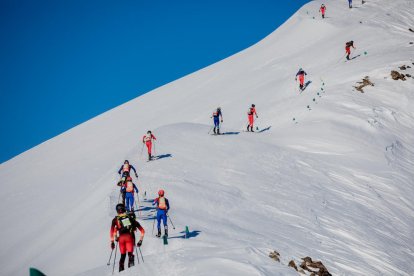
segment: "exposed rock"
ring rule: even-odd
[[[405,65],[399,67],[401,71],[402,70],[406,70],[407,69]]]
[[[406,68],[411,68],[411,66],[407,65]]]
[[[280,255],[277,251],[273,250],[275,251],[269,253],[269,257],[275,260],[276,261],[280,262]]]
[[[398,80],[400,79],[404,81],[406,80],[404,75],[399,73],[400,72],[392,70],[391,72],[391,76],[393,80]]]
[[[356,90],[362,93],[364,93],[363,88],[369,85],[371,86],[375,86],[373,85],[375,84],[370,81],[368,76],[367,76],[360,82],[358,82],[356,83],[360,85],[354,86],[354,87]]]
[[[306,257],[301,259],[303,260],[303,261],[300,266],[303,269],[308,271],[312,273],[311,275],[326,276],[331,276],[331,275],[323,264],[319,261],[313,261],[310,257]]]
[[[409,74],[405,74],[406,77],[413,77]]]
[[[409,31],[414,32],[414,30],[410,28],[409,27]]]
[[[294,261],[292,259],[288,264],[288,266],[294,268],[297,272],[298,270],[298,269]]]

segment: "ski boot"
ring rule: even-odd
[[[216,127],[214,127],[213,130],[214,135],[218,134],[216,132]]]
[[[161,237],[161,230],[159,227],[158,232],[156,236],[157,237],[159,237],[157,238]]]
[[[134,266],[134,255],[131,253],[127,253],[129,254],[128,258],[129,257],[128,263],[128,267],[130,267]]]
[[[121,254],[121,258],[119,262],[119,272],[123,271],[124,269],[125,254]]]
[[[150,154],[148,154],[148,161],[151,161],[152,159],[152,155]]]
[[[165,236],[168,237],[168,228],[166,225],[164,229],[165,231]]]

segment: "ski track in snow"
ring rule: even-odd
[[[356,0],[351,11],[345,1],[327,1],[327,19],[321,20],[318,11],[322,1],[316,0],[305,5],[277,30],[255,45],[233,56],[135,99],[78,126],[0,165],[2,221],[0,256],[0,275],[27,275],[29,266],[37,267],[49,275],[111,275],[112,266],[105,266],[109,256],[109,227],[119,195],[117,171],[125,158],[138,169],[141,212],[139,220],[146,230],[142,251],[146,262],[124,271],[122,275],[299,275],[286,265],[292,259],[298,263],[305,255],[321,261],[333,275],[414,275],[414,126],[414,79],[408,78],[405,82],[392,80],[389,72],[404,64],[413,67],[401,72],[414,75],[414,46],[409,44],[414,38],[408,28],[414,26],[414,2],[409,0],[372,0],[361,6]],[[159,188],[165,189],[171,205],[170,215],[177,229],[169,228],[170,235],[167,246],[152,235],[154,211],[151,202]],[[148,163],[141,151],[140,139],[147,129],[152,129],[157,137],[155,149],[160,159]],[[263,133],[245,133],[247,107],[255,102],[259,116],[257,123]],[[222,136],[207,135],[211,125],[210,114],[219,104],[223,109]],[[309,86],[300,95],[293,77],[300,66],[308,73]],[[344,63],[344,43],[354,39],[353,60]],[[365,94],[357,91],[352,87],[366,76],[376,85],[364,87]],[[267,256],[272,249],[282,254],[278,264]],[[183,239],[185,226],[190,227],[190,239]],[[142,197],[146,190],[147,200]]]

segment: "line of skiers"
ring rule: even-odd
[[[128,254],[128,267],[134,266],[134,250],[136,239],[135,232],[140,230],[140,236],[136,246],[141,247],[145,233],[144,229],[136,219],[134,207],[135,199],[134,191],[138,195],[139,191],[132,179],[130,175],[131,170],[133,170],[138,180],[138,175],[134,166],[130,164],[127,159],[118,171],[120,178],[117,184],[120,188],[120,196],[122,196],[122,203],[118,203],[116,206],[117,215],[113,218],[110,230],[110,246],[113,251],[115,248],[115,241],[119,247],[121,257],[119,263],[119,271],[124,271],[125,265],[126,254]],[[164,233],[168,238],[168,224],[167,220],[170,207],[168,199],[165,197],[165,193],[162,189],[158,191],[158,197],[151,203],[156,206],[157,212],[156,216],[157,224],[157,237],[161,237],[161,222],[163,223],[164,229]],[[222,107],[218,107],[212,115],[214,125],[213,132],[217,135],[221,135],[220,126],[223,121]],[[153,159],[152,151],[153,143],[157,138],[149,131],[142,137],[142,142],[147,148],[149,162]],[[248,117],[247,132],[254,132],[254,121],[258,116],[256,111],[255,104],[252,104],[247,113]],[[301,67],[296,74],[295,81],[299,80],[299,89],[303,91],[306,88],[305,83],[305,77],[307,74]],[[350,61],[351,47],[355,49],[352,40],[345,44],[346,59]],[[319,10],[323,18],[325,18],[326,7],[323,3]],[[349,8],[352,8],[352,0],[349,0]],[[154,153],[155,151],[155,143],[154,145]]]
[[[135,261],[134,250],[135,246],[139,248],[142,244],[145,233],[144,229],[137,220],[135,213],[134,206],[135,192],[138,199],[139,190],[135,184],[134,184],[130,175],[131,170],[133,170],[137,179],[139,178],[136,170],[133,165],[131,165],[127,159],[118,171],[120,178],[117,184],[120,188],[120,197],[122,194],[122,203],[118,203],[115,208],[117,215],[113,218],[110,229],[110,247],[113,251],[118,245],[121,256],[119,262],[119,271],[123,271],[125,268],[126,255],[128,254],[128,267],[134,266]],[[165,191],[161,189],[158,192],[158,196],[151,204],[156,206],[157,213],[155,218],[157,221],[157,237],[161,237],[161,222],[162,220],[165,236],[168,237],[168,230],[167,215],[170,208],[169,201],[165,196]],[[144,136],[143,140],[147,145],[149,153],[151,155],[149,143],[153,136],[150,131],[147,134],[151,135],[151,139],[146,141]],[[139,230],[140,232],[140,236],[136,244],[135,232]],[[115,242],[117,243],[115,247]]]

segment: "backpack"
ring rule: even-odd
[[[120,234],[128,233],[132,233],[133,231],[133,218],[132,218],[128,215],[124,215],[126,216],[118,216],[116,217],[118,222],[119,229],[118,230]]]
[[[126,192],[132,193],[134,190],[134,185],[132,181],[128,181],[126,184]]]

